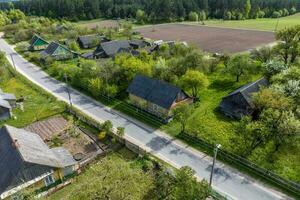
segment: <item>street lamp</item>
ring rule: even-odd
[[[209,185],[212,186],[212,182],[214,171],[215,164],[217,156],[218,151],[221,147],[221,144],[217,144],[215,147],[214,152],[213,164],[212,167],[210,177]]]
[[[72,102],[70,93],[68,85],[68,81],[67,76],[65,73],[64,75],[66,86],[67,91],[69,100],[70,108],[71,110],[72,108]]]

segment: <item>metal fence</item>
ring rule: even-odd
[[[253,163],[248,160],[237,155],[231,153],[221,149],[218,152],[218,157],[222,160],[226,162],[230,163],[234,165],[240,166],[249,171],[255,175],[263,179],[265,179],[274,184],[298,196],[300,196],[300,184],[288,180],[272,172],[262,168]],[[207,142],[197,137],[184,133],[179,135],[179,137],[187,141],[189,141],[196,144],[205,149],[209,152],[208,153],[212,154],[215,147],[215,145]]]

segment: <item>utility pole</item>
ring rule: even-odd
[[[68,95],[69,100],[70,110],[72,109],[72,101],[69,88],[68,83],[67,75],[65,74],[64,73],[65,82]]]
[[[278,28],[279,22],[279,18],[278,19],[275,27],[275,31],[276,33]]]
[[[17,71],[14,60],[12,52],[10,55],[13,65],[13,69],[14,67],[15,71]]]
[[[215,146],[214,153],[213,163],[212,167],[210,177],[209,185],[212,186],[212,182],[214,171],[215,164],[217,156],[218,150],[219,148],[220,150],[221,146],[222,145],[218,144]]]

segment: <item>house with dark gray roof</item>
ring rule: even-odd
[[[57,181],[62,181],[63,178],[75,172],[78,168],[77,163],[68,151],[61,147],[51,149],[47,146],[39,135],[7,125],[0,129],[0,173],[1,171],[0,180],[0,199],[5,199],[10,196],[15,194],[19,191],[30,186],[45,187],[52,185]]]
[[[35,34],[32,38],[29,44],[30,44],[29,49],[31,51],[37,51],[46,49],[49,44],[49,42],[48,42],[44,39],[40,37],[41,36]]]
[[[5,120],[11,118],[12,114],[12,109],[16,107],[16,99],[15,95],[8,93],[4,93],[1,89],[0,91],[0,120]]]
[[[52,42],[46,49],[41,52],[41,56],[44,58],[51,57],[55,60],[64,60],[76,58],[78,57],[78,53],[75,52],[60,44],[56,42]]]
[[[154,79],[141,75],[137,75],[127,89],[129,96],[130,102],[134,105],[154,115],[164,119],[168,119],[172,117],[172,109],[176,107],[179,103],[192,103],[193,99],[181,89],[178,87],[170,84],[166,82],[160,80]]]
[[[219,106],[219,110],[225,115],[232,118],[240,119],[244,116],[247,115],[251,115],[255,112],[255,107],[252,100],[252,95],[255,93],[259,92],[259,91],[262,87],[266,87],[268,86],[268,82],[265,78],[261,78],[261,79],[243,86],[232,92],[228,95],[222,99],[222,101]]]
[[[113,58],[117,55],[115,54],[126,52],[126,53],[130,53],[132,48],[127,40],[115,40],[117,41],[113,41],[105,42],[101,43],[94,52],[94,57],[97,58],[106,58],[110,57]]]
[[[130,46],[134,49],[146,48],[147,47],[152,45],[148,42],[142,39],[134,39],[129,41]]]
[[[77,40],[78,44],[79,44],[80,48],[85,49],[87,49],[95,47],[101,43],[110,41],[109,39],[104,36],[96,35],[85,35],[83,36],[79,36]]]

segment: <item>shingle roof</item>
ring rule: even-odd
[[[179,88],[163,81],[152,79],[148,77],[140,75],[137,75],[134,79],[130,85],[127,90],[127,92],[134,95],[151,102],[162,107],[166,109],[169,109],[172,105],[176,99],[176,98],[178,94],[179,93],[183,91]]]
[[[260,79],[256,81],[243,86],[229,94],[227,97],[234,95],[238,94],[236,93],[241,93],[242,95],[249,104],[251,104],[251,95],[254,93],[259,91],[261,87],[266,87],[268,86],[268,82],[267,79],[263,78]]]
[[[113,57],[116,56],[114,55],[123,51],[129,51],[131,47],[128,41],[126,40],[122,40],[118,41],[113,41],[101,43],[100,45],[102,49],[106,54],[108,56]],[[98,48],[97,48],[98,50],[100,49]],[[97,50],[96,51],[97,53]]]

